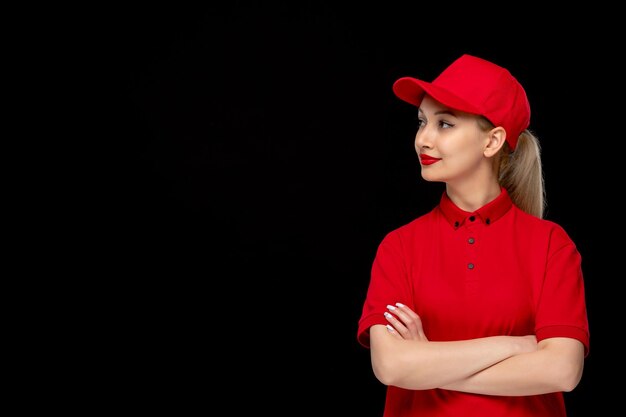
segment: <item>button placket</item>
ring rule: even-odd
[[[481,224],[480,223],[475,215],[470,215],[465,220],[463,229],[465,236],[464,235],[465,255],[466,287],[469,294],[478,294],[479,290],[479,273],[477,268],[479,267],[478,260],[478,236]]]
[[[473,270],[476,265],[476,251],[475,247],[476,239],[475,237],[476,233],[476,229],[478,225],[475,223],[476,219],[476,215],[470,215],[465,223],[466,227],[467,236],[466,240],[468,247],[468,259],[467,266],[468,270]]]

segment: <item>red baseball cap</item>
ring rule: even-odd
[[[503,127],[507,134],[506,139],[512,150],[516,145],[520,134],[530,125],[530,106],[524,89],[508,70],[482,58],[464,54],[450,65],[431,83],[411,77],[404,77],[397,80],[393,85],[393,90],[397,97],[415,106],[419,106],[425,93],[448,107],[465,112],[485,116],[493,125]]]

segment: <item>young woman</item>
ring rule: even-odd
[[[584,361],[589,349],[589,333],[580,255],[572,240],[560,225],[543,218],[544,190],[538,139],[529,131],[530,107],[524,89],[508,70],[481,58],[463,54],[430,83],[407,76],[396,81],[392,88],[399,98],[417,107],[419,122],[415,143],[424,180],[446,183],[439,203],[433,210],[388,233],[379,245],[372,267],[368,291],[358,325],[358,342],[370,349],[373,373],[388,388],[384,416],[501,416],[566,417],[563,393],[573,390],[581,379]]]

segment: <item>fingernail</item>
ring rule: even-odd
[[[400,307],[404,307],[405,306],[401,303],[397,302],[396,305],[396,306]]]
[[[388,331],[393,332],[394,332],[394,328],[390,325],[386,325],[386,326],[388,330]]]
[[[384,312],[384,316],[388,318],[390,318],[393,316],[388,312]]]
[[[391,305],[387,305],[387,308],[391,311],[393,311],[397,308]]]

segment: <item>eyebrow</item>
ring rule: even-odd
[[[450,110],[441,110],[435,112],[434,115],[440,115],[445,114],[450,115],[454,117],[457,117],[457,114]],[[420,108],[418,108],[418,113],[424,113],[422,109]]]

